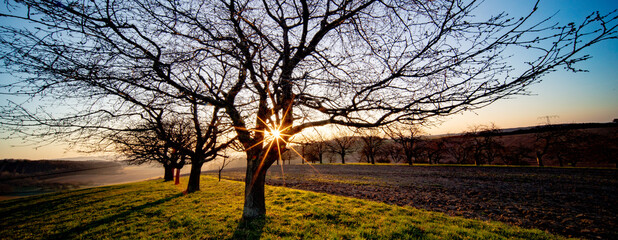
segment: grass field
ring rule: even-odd
[[[539,230],[519,228],[497,222],[489,222],[453,217],[438,213],[358,199],[271,186],[266,186],[267,217],[250,222],[241,222],[244,183],[224,180],[217,182],[216,178],[204,176],[202,180],[202,191],[192,194],[182,195],[182,187],[156,180],[127,184],[70,191],[12,200],[0,201],[0,236],[4,239],[142,239],[356,239],[561,239],[563,238]]]

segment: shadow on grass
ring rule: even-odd
[[[133,207],[123,212],[113,215],[82,225],[69,229],[63,232],[57,233],[46,238],[48,239],[71,239],[78,238],[79,235],[91,229],[120,220],[124,219],[133,214],[141,211],[148,208],[154,207],[184,195],[183,193],[178,193],[166,198],[163,198],[153,202],[146,203],[142,205]]]
[[[259,240],[261,237],[266,222],[266,218],[263,216],[253,219],[247,220],[241,219],[235,230],[233,235],[230,239],[244,239]]]

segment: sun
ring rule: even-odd
[[[282,138],[282,134],[280,130],[276,129],[271,129],[271,130],[267,132],[271,135],[272,135],[272,137],[276,139],[280,139]]]

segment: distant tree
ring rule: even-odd
[[[486,164],[492,164],[496,160],[501,157],[504,148],[501,143],[497,140],[500,130],[493,123],[489,125],[477,125],[470,128],[464,135],[471,142],[470,146],[475,165]]]
[[[452,137],[448,137],[444,138],[445,147],[447,154],[453,158],[457,164],[469,163],[473,156],[473,147],[470,141],[463,136],[456,136]]]
[[[282,165],[285,165],[286,160],[288,163],[288,165],[290,165],[293,158],[296,153],[293,153],[293,151],[287,151],[283,153],[282,154]]]
[[[176,148],[172,147],[171,141],[184,145],[189,145],[189,138],[185,135],[186,127],[180,122],[169,122],[159,125],[149,124],[137,127],[131,131],[127,131],[110,136],[118,153],[123,154],[127,163],[137,165],[151,163],[159,163],[163,165],[164,169],[164,181],[170,181],[174,180],[174,169],[181,169],[185,163],[185,157]],[[173,139],[167,140],[157,133],[159,131],[167,131],[166,135]]]
[[[328,151],[328,143],[325,137],[320,133],[316,131],[312,133],[310,137],[306,138],[309,144],[308,148],[304,150],[308,157],[307,161],[308,160],[314,163],[318,162],[323,165],[325,155]]]
[[[376,159],[381,152],[385,139],[380,136],[378,129],[369,129],[367,130],[361,131],[359,135],[361,140],[362,140],[363,144],[361,151],[362,156],[366,159],[368,163],[374,164],[376,163]]]
[[[614,164],[615,167],[618,168],[618,127],[614,127],[605,133],[601,133],[592,135],[590,139],[591,147],[590,151],[592,155],[599,159],[602,162]]]
[[[397,144],[402,151],[405,157],[405,162],[410,165],[413,165],[415,159],[419,156],[420,152],[417,145],[421,138],[419,137],[424,133],[419,128],[411,125],[392,124],[383,128],[387,135]]]
[[[572,149],[573,145],[572,139],[574,135],[573,131],[559,125],[552,125],[550,124],[542,126],[536,128],[534,147],[534,151],[538,167],[542,167],[545,165],[544,161],[547,156],[551,156],[553,154],[557,159],[561,168],[564,164],[565,156],[569,156],[570,154],[574,154],[575,149]]]
[[[218,107],[210,108],[211,112],[201,110],[196,102],[193,102],[188,112],[168,111],[148,105],[141,105],[144,112],[142,120],[146,122],[145,127],[130,127],[119,131],[115,131],[103,138],[113,141],[121,152],[129,154],[133,159],[140,158],[145,159],[154,158],[175,162],[169,167],[177,169],[184,164],[186,156],[190,159],[191,167],[186,192],[191,193],[199,190],[201,170],[204,163],[211,161],[220,156],[219,152],[225,149],[234,142],[234,138],[226,138],[226,132],[230,131],[220,119]]]
[[[226,154],[225,150],[224,152],[221,156],[221,163],[218,168],[218,181],[220,182],[221,180],[222,172],[224,169],[226,167],[234,160],[230,159],[230,156]]]
[[[424,157],[429,164],[439,164],[445,153],[445,143],[443,138],[438,139],[421,139],[419,143],[418,142],[420,155]]]
[[[330,152],[339,156],[342,164],[345,164],[345,159],[346,155],[355,151],[354,147],[355,139],[353,133],[350,137],[349,132],[338,129],[335,134],[334,138],[329,142],[328,147]]]
[[[506,165],[527,165],[529,164],[527,160],[531,160],[535,159],[534,155],[530,153],[534,152],[530,147],[525,145],[521,143],[511,146],[505,147],[505,151],[503,159]]]
[[[304,141],[303,142],[299,142],[300,148],[301,164],[305,164],[306,161],[308,161],[309,155],[310,142]]]
[[[400,145],[391,140],[387,139],[383,145],[380,152],[381,152],[380,157],[379,157],[377,162],[396,162],[394,163],[404,162],[405,164],[405,156],[403,152],[403,150]]]

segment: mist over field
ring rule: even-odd
[[[158,178],[162,177],[163,172],[160,167],[151,165],[131,166],[119,162],[94,160],[40,160],[36,161],[22,160],[0,160],[0,199],[20,197],[71,189],[75,189],[125,183]]]

